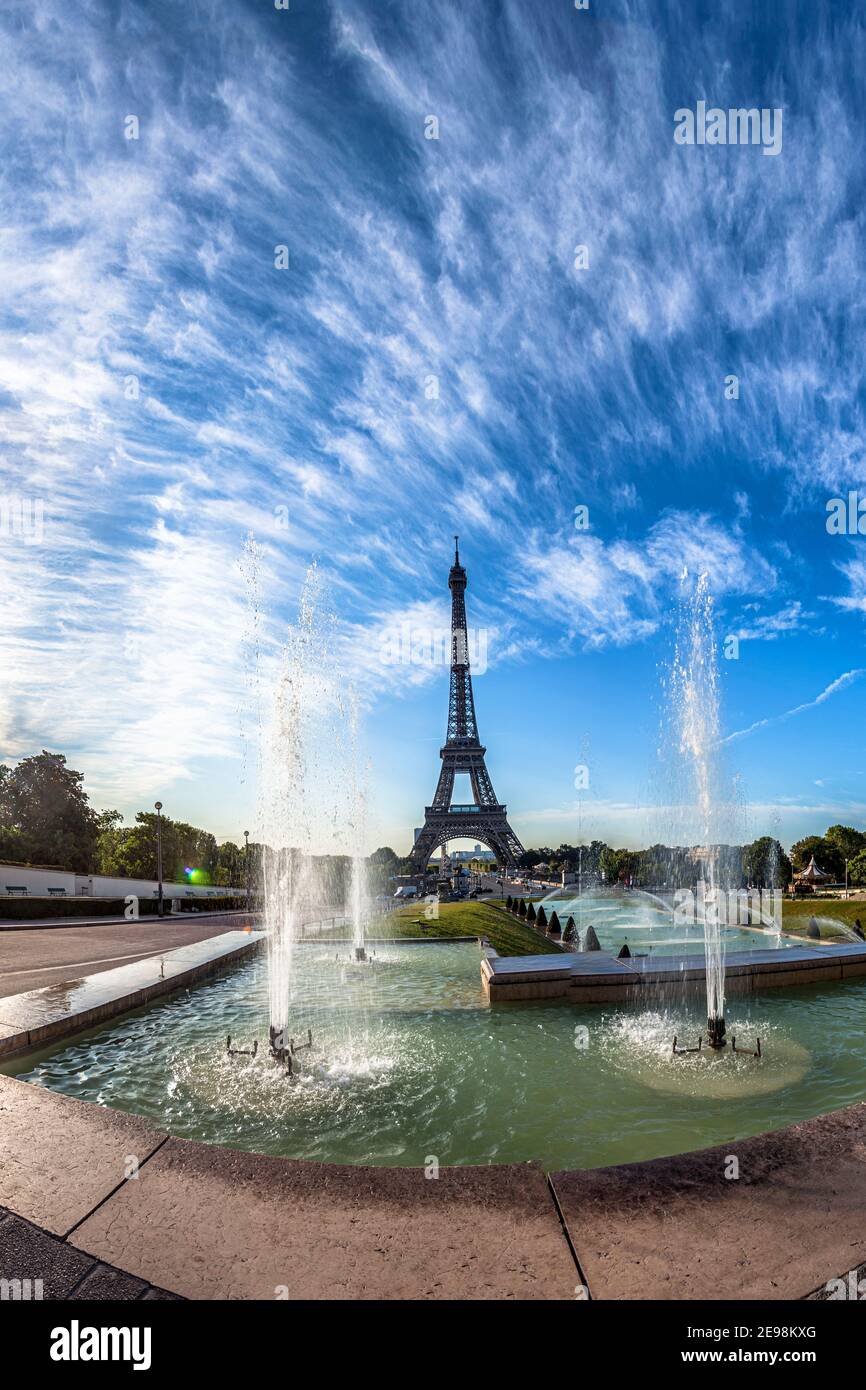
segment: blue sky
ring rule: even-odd
[[[253,816],[249,587],[243,547],[255,535],[259,658],[267,680],[312,558],[319,559],[336,616],[340,678],[359,687],[371,774],[369,841],[406,849],[435,783],[448,703],[443,668],[382,661],[383,634],[447,625],[451,533],[460,531],[471,627],[484,631],[488,668],[476,678],[476,704],[495,787],[526,845],[600,836],[620,845],[658,837],[660,686],[682,574],[709,573],[721,636],[740,635],[739,659],[721,661],[722,728],[744,836],[775,832],[786,842],[833,822],[866,820],[866,555],[863,537],[827,535],[827,499],[866,486],[864,459],[864,22],[855,5],[806,3],[762,7],[555,0],[534,4],[292,0],[288,13],[264,3],[47,3],[5,7],[2,25],[0,404],[5,494],[43,504],[41,538],[0,537],[3,664],[0,753],[8,762],[46,745],[84,770],[95,803],[132,812],[160,796],[169,812],[237,838]],[[773,158],[756,146],[680,146],[673,141],[675,110],[697,104],[783,109],[783,147]],[[591,788],[577,795],[573,767],[588,764]],[[739,399],[724,399],[728,375],[739,377]],[[588,529],[574,528],[576,506],[589,508]],[[288,269],[275,268],[275,247],[288,247]]]

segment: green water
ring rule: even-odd
[[[469,944],[382,947],[372,969],[335,962],[333,947],[309,945],[297,948],[293,1010],[298,1036],[312,1027],[316,1048],[299,1054],[301,1075],[289,1082],[268,1059],[229,1059],[224,1051],[227,1032],[240,1047],[268,1035],[265,966],[261,960],[17,1066],[17,1075],[68,1095],[141,1114],[173,1134],[245,1149],[308,1159],[362,1163],[420,1165],[433,1155],[443,1164],[541,1160],[548,1168],[590,1166],[641,1159],[743,1137],[849,1104],[866,1096],[862,1041],[866,1019],[866,984],[855,982],[735,998],[728,1007],[728,1030],[747,1044],[759,1033],[766,1054],[761,1062],[725,1054],[672,1059],[671,1035],[687,1041],[701,1029],[700,1010],[676,1003],[646,1011],[551,1003],[486,1006],[480,986],[478,947]]]

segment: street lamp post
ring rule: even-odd
[[[848,888],[848,869],[849,861],[846,857],[845,862],[845,899],[847,900],[849,895]]]
[[[161,817],[162,803],[158,801],[154,804],[157,815],[157,867],[158,889],[158,916],[163,917],[163,874],[162,851],[161,828]]]
[[[249,858],[249,830],[244,830],[245,844],[245,879],[247,906],[249,909],[250,887]]]

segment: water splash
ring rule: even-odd
[[[354,951],[356,959],[363,959],[365,952],[365,924],[369,914],[369,894],[367,868],[364,852],[366,825],[367,787],[367,766],[362,766],[359,739],[359,715],[357,694],[351,691],[348,701],[349,767],[348,781],[350,802],[348,821],[351,860],[350,907]]]
[[[257,677],[257,690],[272,692],[259,722],[260,734],[256,838],[261,846],[261,881],[268,950],[268,1002],[270,1027],[285,1037],[304,1032],[309,1023],[297,994],[296,946],[299,940],[321,930],[323,921],[350,916],[355,950],[363,953],[368,901],[365,849],[367,769],[361,764],[359,703],[353,690],[347,693],[345,672],[338,658],[338,627],[322,576],[314,562],[305,575],[296,621],[289,627],[281,654],[259,650],[266,671]]]
[[[677,722],[679,753],[690,778],[697,815],[699,843],[695,852],[699,868],[697,894],[703,919],[706,968],[707,1020],[724,1019],[725,994],[724,943],[722,916],[719,910],[719,869],[718,862],[720,793],[717,757],[720,735],[718,677],[713,602],[706,573],[701,575],[681,606],[671,680],[674,717]]]
[[[321,597],[318,571],[314,564],[307,573],[300,599],[297,623],[289,629],[269,716],[263,725],[259,778],[259,820],[257,838],[263,844],[261,869],[265,916],[268,929],[268,1001],[271,1026],[285,1033],[288,1028],[291,997],[293,951],[305,908],[312,898],[312,811],[309,772],[317,724],[330,696],[325,657],[326,638],[320,613]]]

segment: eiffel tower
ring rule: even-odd
[[[446,742],[440,750],[442,764],[432,805],[425,807],[425,822],[412,850],[411,867],[412,872],[424,872],[435,849],[448,841],[460,838],[476,839],[493,851],[500,867],[514,868],[524,849],[507,821],[506,806],[498,802],[485,763],[486,748],[481,745],[478,733],[468,655],[465,601],[466,571],[459,561],[458,539],[455,535],[455,556],[448,580],[452,598],[450,696]],[[474,801],[467,805],[452,804],[454,780],[457,773],[469,775]]]

